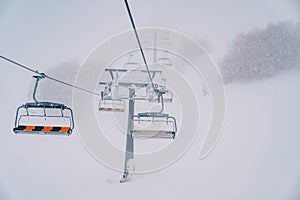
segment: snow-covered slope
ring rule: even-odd
[[[134,176],[134,181],[124,184],[118,184],[121,174],[105,167],[93,159],[82,146],[76,133],[70,137],[25,136],[15,135],[11,131],[13,124],[15,107],[23,101],[23,94],[11,93],[11,88],[2,85],[1,98],[5,105],[1,110],[0,155],[1,159],[0,172],[0,200],[35,200],[42,199],[46,200],[61,199],[68,200],[93,199],[138,199],[151,200],[155,199],[236,200],[268,199],[277,200],[298,200],[300,196],[299,192],[300,182],[300,105],[300,72],[290,72],[268,80],[244,84],[234,83],[226,85],[227,103],[227,111],[225,124],[222,137],[212,154],[204,160],[199,160],[198,155],[202,137],[198,138],[184,156],[171,166],[156,173]]]

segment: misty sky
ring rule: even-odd
[[[123,31],[132,30],[123,0],[106,1],[92,0],[88,1],[78,0],[52,1],[26,0],[0,0],[0,54],[8,57],[40,71],[45,72],[51,67],[57,66],[69,61],[83,63],[88,54],[99,44],[110,37]],[[239,0],[229,0],[225,1],[217,0],[211,1],[189,0],[185,1],[161,0],[133,0],[129,1],[137,27],[163,27],[179,31],[199,41],[205,41],[211,48],[210,54],[217,64],[229,48],[233,38],[240,32],[246,32],[255,28],[262,28],[269,23],[288,20],[300,22],[300,5],[298,0],[255,0],[251,1]],[[11,64],[1,60],[2,77],[0,81],[1,90],[9,92],[12,88],[18,92],[20,87],[27,91],[32,81],[31,73],[18,69]],[[10,87],[2,87],[6,84]]]
[[[25,1],[7,0],[0,0],[0,53],[29,65],[39,66],[38,68],[56,65],[65,61],[76,60],[81,63],[88,54],[95,46],[111,36],[131,28],[123,1],[98,1],[94,0],[88,1],[77,0],[61,1],[49,1],[29,0]],[[180,31],[194,38],[208,42],[213,48],[212,56],[217,60],[221,57],[229,46],[233,37],[240,32],[245,32],[256,27],[262,27],[271,22],[286,20],[299,21],[300,7],[296,0],[255,0],[251,1],[237,0],[220,1],[222,0],[208,1],[190,0],[186,1],[162,0],[133,0],[129,2],[138,27],[164,27]]]

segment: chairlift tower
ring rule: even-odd
[[[164,113],[164,103],[171,103],[173,99],[173,95],[171,91],[167,89],[166,85],[161,83],[166,81],[162,74],[164,72],[160,69],[150,70],[139,69],[142,67],[139,64],[131,61],[132,54],[129,59],[124,68],[112,68],[110,67],[105,69],[105,73],[108,73],[110,80],[106,82],[101,82],[98,84],[104,86],[99,103],[99,111],[125,112],[125,101],[128,100],[128,112],[126,138],[126,147],[123,176],[120,182],[123,183],[129,181],[134,170],[133,162],[134,156],[134,140],[138,138],[147,138],[145,139],[157,138],[174,139],[177,131],[176,119],[168,114]],[[135,101],[147,101],[150,103],[161,103],[161,111],[157,112],[135,112]],[[120,95],[116,89],[120,87],[128,89],[128,96]],[[160,79],[159,83],[154,83],[156,91],[153,89],[148,76],[148,72],[153,81],[156,78]],[[136,91],[140,89],[146,89],[146,96],[139,96]],[[140,124],[148,125],[147,128],[139,127]],[[159,65],[163,67],[170,67],[168,66]],[[137,65],[134,68],[133,65]]]

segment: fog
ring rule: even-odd
[[[197,156],[204,135],[195,141],[191,148],[178,162],[167,168],[156,173],[135,176],[133,181],[127,184],[118,184],[121,174],[100,164],[84,148],[76,132],[69,138],[59,137],[23,136],[15,135],[12,131],[16,108],[28,100],[28,94],[32,89],[32,74],[0,59],[1,72],[0,87],[1,106],[0,123],[2,127],[0,134],[0,200],[29,199],[100,199],[104,198],[117,199],[123,198],[140,199],[168,198],[177,199],[274,199],[299,200],[300,169],[299,146],[299,98],[299,71],[290,71],[279,74],[267,80],[262,80],[245,83],[231,83],[226,86],[227,110],[223,133],[218,145],[207,159],[199,160]],[[66,1],[46,1],[30,0],[26,1],[8,0],[0,0],[0,54],[37,69],[41,72],[47,72],[67,81],[74,81],[74,71],[64,75],[57,71],[61,66],[67,65],[64,72],[73,64],[77,67],[85,61],[91,51],[104,41],[112,36],[131,29],[130,23],[123,1],[84,1],[80,0]],[[196,0],[178,1],[140,0],[129,1],[137,27],[159,27],[176,30],[185,34],[207,47],[213,62],[218,63],[230,48],[233,40],[239,33],[246,33],[256,28],[264,28],[271,22],[291,21],[296,23],[300,21],[300,3],[296,0],[266,0],[240,1],[236,0],[222,1],[203,1]],[[199,103],[204,107],[210,104],[209,94],[201,98]],[[210,116],[209,110],[204,109],[201,116]],[[52,87],[51,94],[56,92]],[[43,88],[47,88],[46,81]]]

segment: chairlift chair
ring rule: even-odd
[[[164,109],[164,101],[163,97],[164,91],[156,89],[156,93],[158,94],[158,100],[161,104],[161,110],[158,112],[149,112],[137,113],[139,114],[133,116],[132,118],[133,122],[133,126],[131,129],[131,136],[134,138],[163,138],[174,139],[177,131],[177,127],[176,120],[174,117],[169,115],[170,114],[163,113]]]
[[[125,110],[125,103],[122,99],[112,98],[111,93],[112,92],[106,93],[105,90],[101,92],[101,97],[99,103],[99,111],[105,111],[120,112],[124,112]]]
[[[103,98],[105,99],[100,99],[99,106],[99,111],[105,111],[120,112],[124,112],[125,110],[125,104],[123,100],[119,99],[113,99]]]
[[[63,104],[51,102],[41,102],[37,101],[35,96],[39,80],[45,77],[43,76],[34,76],[36,79],[36,81],[33,93],[33,98],[34,102],[30,102],[20,106],[17,108],[15,122],[15,126],[12,130],[16,133],[25,134],[55,135],[71,135],[74,128],[74,124],[73,113],[70,108]]]
[[[131,136],[134,138],[143,138],[147,139],[152,138],[159,138],[174,139],[177,131],[176,119],[173,117],[163,113],[147,112],[149,113],[140,113],[137,115],[133,116],[133,128],[131,131]]]

